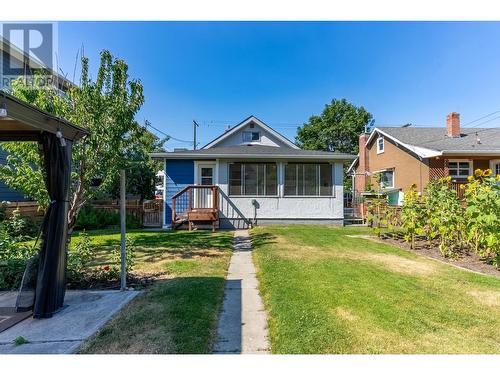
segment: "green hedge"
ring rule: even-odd
[[[12,259],[10,260],[0,260],[0,290],[13,290],[19,288],[25,268],[26,264],[26,260],[18,259]]]
[[[98,209],[88,206],[84,206],[79,213],[75,229],[80,230],[105,229],[103,228],[112,227],[120,225],[120,214],[117,212],[111,212],[106,210]],[[141,228],[140,220],[133,215],[127,213],[126,217],[127,229],[134,229]]]

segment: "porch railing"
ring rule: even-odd
[[[189,226],[189,229],[191,229],[192,222],[199,221],[210,221],[213,225],[213,229],[215,229],[215,223],[218,219],[219,203],[219,191],[217,186],[213,185],[189,185],[172,196],[172,225],[175,226],[179,224],[187,222]]]

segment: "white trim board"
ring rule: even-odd
[[[251,123],[254,123],[266,131],[273,135],[281,141],[290,147],[296,149],[300,149],[296,145],[281,134],[276,131],[254,116],[252,115],[235,126],[228,131],[213,140],[200,149],[206,149],[211,148],[229,137],[245,126]]]

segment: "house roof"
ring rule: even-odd
[[[443,154],[461,154],[465,153],[469,154],[486,153],[495,152],[500,153],[500,128],[462,128],[460,137],[453,138],[446,135],[446,129],[441,127],[384,127],[374,129],[381,134],[386,135],[404,145],[413,146],[413,151],[424,157],[431,157],[433,152]],[[366,143],[370,143],[373,137],[373,132]]]
[[[303,159],[326,160],[352,160],[356,157],[354,155],[331,152],[306,150],[302,150],[297,148],[256,145],[240,145],[238,146],[229,146],[209,148],[205,148],[197,150],[180,150],[172,152],[162,152],[149,154],[152,158],[161,159],[165,158],[170,159],[203,159],[226,158],[239,158],[262,159]]]
[[[72,81],[52,69],[48,67],[33,54],[29,54],[24,51],[8,40],[2,36],[0,36],[0,52],[8,55],[22,63],[27,63],[29,69],[33,71],[38,70],[42,70],[48,72],[52,77],[54,86],[57,82],[57,84],[65,89],[76,86]]]
[[[445,127],[408,127],[378,127],[373,130],[366,143],[368,146],[379,134],[390,139],[407,150],[414,153],[421,158],[429,158],[439,156],[469,156],[477,155],[500,156],[500,128],[461,128],[461,137],[447,137]],[[359,153],[346,172],[350,173],[357,166],[359,158]]]
[[[256,117],[252,115],[241,122],[229,130],[219,136],[206,145],[201,148],[206,149],[212,148],[222,141],[238,131],[238,130],[251,123],[256,124],[267,131],[273,135],[289,147],[295,149],[300,149],[295,144],[281,134],[270,127]]]

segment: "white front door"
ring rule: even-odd
[[[215,184],[215,163],[199,163],[197,167],[197,185],[211,186]],[[195,191],[195,200],[196,208],[213,208],[212,188],[196,188]]]

